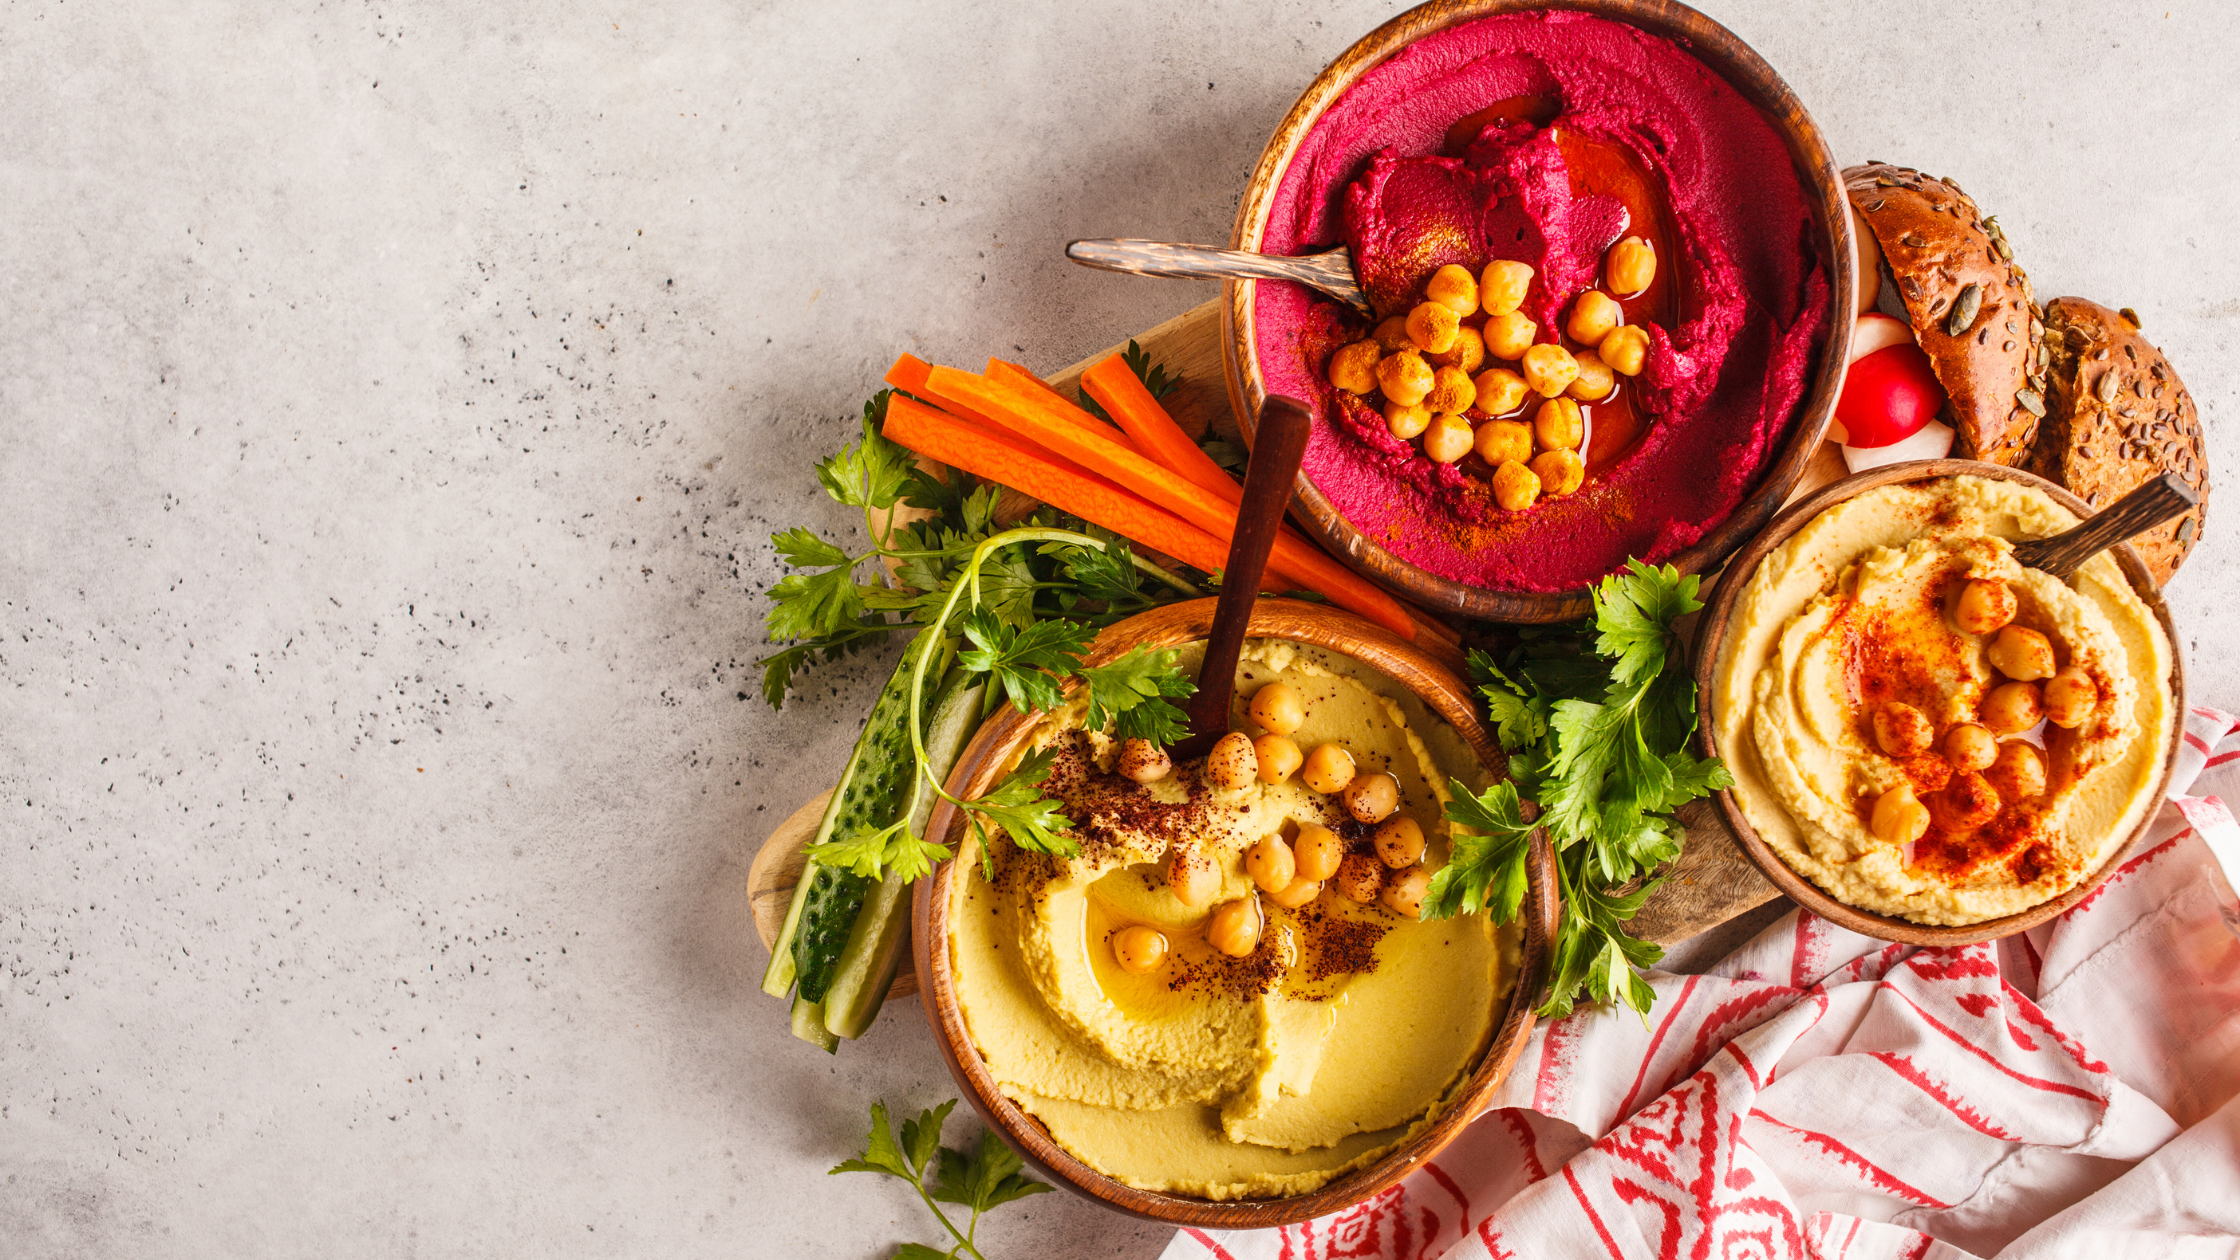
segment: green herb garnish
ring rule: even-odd
[[[918,1243],[899,1244],[895,1260],[952,1260],[963,1255],[985,1260],[974,1241],[979,1217],[993,1207],[1049,1190],[1050,1186],[1023,1176],[1023,1160],[991,1130],[983,1130],[977,1147],[969,1153],[941,1145],[942,1128],[956,1101],[952,1100],[904,1122],[900,1141],[895,1140],[884,1101],[871,1104],[872,1126],[862,1153],[831,1168],[829,1174],[871,1172],[893,1177],[909,1184],[955,1242],[945,1250]],[[950,1203],[970,1208],[971,1216],[960,1232],[937,1204]],[[935,1183],[929,1192],[925,1179],[928,1172],[935,1172]]]

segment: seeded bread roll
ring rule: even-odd
[[[1875,237],[1895,283],[1906,317],[1949,400],[1948,421],[1958,434],[1956,455],[2006,465],[2023,464],[2044,409],[2044,360],[2035,353],[2042,326],[2026,273],[2016,265],[2002,231],[1953,183],[1878,161],[1844,171],[1846,189],[1858,216]]]
[[[2139,334],[2139,326],[2129,309],[2119,313],[2080,298],[2064,297],[2047,304],[2043,343],[2050,353],[2049,411],[2036,444],[2030,469],[2070,490],[2095,508],[2103,508],[2149,479],[2173,470],[2203,498],[2200,506],[2179,519],[2130,540],[2160,584],[2166,582],[2198,542],[2205,515],[2208,487],[2204,440],[2193,401],[2164,356]]]

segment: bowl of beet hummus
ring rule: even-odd
[[[1373,316],[1288,281],[1227,281],[1221,315],[1231,404],[1247,424],[1270,393],[1302,398],[1317,415],[1294,504],[1305,525],[1350,565],[1428,607],[1489,620],[1552,622],[1585,614],[1590,585],[1635,558],[1694,571],[1711,567],[1773,517],[1822,440],[1839,388],[1854,306],[1853,237],[1839,174],[1817,127],[1781,79],[1733,34],[1689,8],[1657,0],[1562,5],[1434,1],[1386,23],[1339,57],[1309,87],[1269,141],[1239,208],[1233,248],[1299,256],[1347,246]],[[1460,314],[1427,321],[1417,309],[1436,297]],[[1630,286],[1643,256],[1655,264],[1645,289]],[[1529,284],[1496,287],[1491,265]],[[1461,344],[1434,354],[1457,319]],[[1412,397],[1439,372],[1429,398]]]

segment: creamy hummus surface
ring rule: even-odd
[[[1263,836],[1319,824],[1360,846],[1370,831],[1296,776],[1235,789],[1214,787],[1188,762],[1148,785],[1115,774],[1112,740],[1080,730],[1081,711],[1069,707],[1045,718],[1033,744],[1060,750],[1046,789],[1076,823],[1081,854],[1065,861],[1023,851],[997,838],[992,882],[968,838],[949,886],[954,986],[964,1023],[999,1086],[1086,1164],[1137,1188],[1216,1199],[1306,1194],[1421,1131],[1454,1096],[1491,1040],[1517,969],[1517,934],[1478,915],[1424,923],[1325,891],[1296,910],[1269,904],[1257,948],[1238,958],[1210,946],[1207,909],[1190,909],[1169,890],[1161,862],[1178,843],[1210,854],[1223,882],[1217,902],[1254,894],[1242,855]],[[1457,786],[1476,792],[1489,780],[1468,745],[1400,684],[1343,656],[1281,641],[1250,641],[1239,666],[1236,729],[1258,736],[1245,705],[1259,688],[1281,680],[1307,699],[1307,720],[1292,736],[1301,747],[1342,740],[1364,771],[1389,771],[1400,783],[1399,811],[1423,827],[1427,869],[1443,864],[1450,845],[1442,808]],[[1117,964],[1114,935],[1137,924],[1157,928],[1173,945],[1156,970],[1136,975]]]
[[[1364,336],[1363,322],[1295,284],[1259,283],[1253,305],[1256,352],[1269,392],[1317,401],[1319,420],[1304,461],[1304,472],[1353,526],[1403,559],[1451,579],[1495,590],[1560,591],[1594,581],[1634,556],[1657,562],[1700,540],[1754,488],[1796,417],[1815,350],[1827,330],[1828,270],[1815,251],[1810,206],[1779,134],[1732,86],[1679,46],[1625,24],[1567,10],[1486,16],[1425,37],[1367,73],[1316,120],[1280,179],[1259,249],[1297,255],[1347,243],[1380,316],[1400,312],[1435,269],[1451,263],[1475,273],[1495,259],[1530,264],[1535,275],[1521,311],[1538,325],[1537,342],[1557,343],[1566,306],[1595,283],[1599,254],[1622,229],[1653,241],[1671,276],[1622,306],[1650,337],[1646,369],[1590,414],[1583,487],[1517,512],[1494,503],[1485,468],[1428,458],[1388,428],[1385,416],[1329,383],[1326,367],[1335,348]]]
[[[2105,553],[2089,561],[2070,585],[2015,562],[2011,541],[2052,535],[2074,526],[2077,519],[2036,487],[1972,476],[1873,489],[1826,511],[1768,555],[1736,603],[1715,676],[1714,727],[1745,816],[1788,865],[1849,905],[1930,925],[1964,925],[2019,912],[2062,893],[2098,869],[2150,814],[2172,731],[2171,647],[2158,620]],[[1998,710],[2007,668],[2040,673],[1999,654],[1997,634],[1968,633],[1960,600],[1971,584],[2011,592],[2012,626],[2044,637],[2063,682],[2029,680],[2020,691],[2050,698],[2072,679],[2084,698],[2025,730]],[[1896,705],[1924,716],[1929,749],[1895,757],[1875,718]],[[1951,731],[1988,723],[2002,760],[1975,774]],[[1926,829],[1888,834],[1894,812],[1876,813],[1885,794],[1909,791],[1925,806]],[[2029,774],[2005,774],[2018,761]]]

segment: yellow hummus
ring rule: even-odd
[[[1818,516],[1766,557],[1737,602],[1716,671],[1714,722],[1720,748],[1736,778],[1734,793],[1756,831],[1786,863],[1843,902],[1929,925],[1964,925],[2013,914],[2056,896],[2097,870],[2149,814],[2172,728],[2171,648],[2159,623],[2107,554],[2093,558],[2069,585],[2015,562],[2011,540],[2048,536],[2075,526],[2077,518],[2033,486],[1966,476],[1873,489]],[[1958,777],[1937,751],[1902,761],[1884,754],[1870,716],[1880,704],[1899,700],[1926,715],[1941,739],[1953,724],[1977,721],[1977,708],[2002,680],[1985,657],[1988,637],[1964,633],[1950,619],[1960,589],[1975,578],[2004,581],[2017,599],[2016,623],[2047,635],[2063,668],[2075,666],[2098,684],[2091,714],[2071,730],[2046,724],[2014,736],[2041,747],[2047,782],[2039,797],[2003,802],[1990,822],[1964,828],[1939,811],[1936,793]],[[1937,820],[1918,842],[1900,845],[1875,838],[1870,809],[1882,793],[1908,783],[1921,792]]]
[[[1423,923],[1325,892],[1294,912],[1262,900],[1267,918],[1256,953],[1237,959],[1213,950],[1204,937],[1209,911],[1188,909],[1167,890],[1161,861],[1176,840],[1213,854],[1227,885],[1216,902],[1253,894],[1241,853],[1264,835],[1309,822],[1358,840],[1367,831],[1298,779],[1231,790],[1202,783],[1189,764],[1146,786],[1111,773],[1116,750],[1104,735],[1081,731],[1078,707],[1051,714],[1032,742],[1061,750],[1047,787],[1077,824],[1081,855],[1066,861],[1023,852],[999,837],[991,882],[969,838],[950,886],[950,954],[961,1015],[997,1083],[1084,1163],[1137,1188],[1217,1199],[1305,1194],[1421,1131],[1464,1083],[1493,1034],[1518,963],[1515,932],[1477,915]],[[1307,699],[1308,720],[1292,737],[1301,748],[1341,740],[1364,771],[1389,770],[1401,783],[1401,807],[1427,834],[1426,868],[1443,865],[1450,847],[1443,809],[1453,782],[1479,791],[1486,775],[1466,743],[1399,683],[1342,656],[1272,639],[1246,643],[1232,728],[1258,736],[1244,705],[1256,689],[1280,678]],[[1172,944],[1163,964],[1148,974],[1129,974],[1115,962],[1111,935],[1135,923],[1160,928]]]

